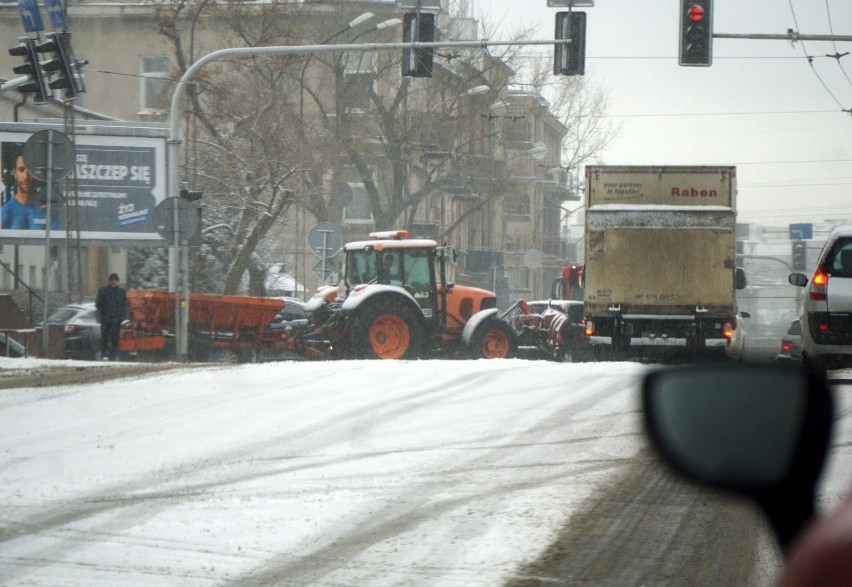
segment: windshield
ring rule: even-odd
[[[404,249],[400,248],[381,251],[369,250],[362,250],[350,251],[347,256],[346,279],[350,287],[365,283],[376,281],[380,283],[392,285],[409,286],[419,289],[430,289],[431,278],[430,269],[430,255],[431,249]]]
[[[346,280],[349,286],[353,287],[357,285],[374,281],[376,277],[375,254],[373,250],[356,250],[347,252]]]

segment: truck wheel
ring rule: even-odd
[[[482,358],[490,359],[501,358],[509,358],[513,356],[518,348],[514,333],[506,323],[496,319],[489,319],[479,325],[470,340],[470,356],[475,359]]]
[[[360,358],[394,359],[415,358],[419,352],[421,341],[418,324],[410,309],[395,301],[372,305],[360,310],[354,321],[350,336],[353,355]]]

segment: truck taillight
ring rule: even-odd
[[[809,299],[816,301],[825,301],[827,298],[827,293],[828,275],[823,271],[822,267],[817,267],[812,277],[809,292]]]
[[[725,322],[723,329],[723,335],[725,339],[730,340],[733,336],[734,332],[734,328],[731,322]]]
[[[594,325],[593,321],[588,320],[584,320],[585,322],[585,335],[588,336],[592,336],[594,333]]]

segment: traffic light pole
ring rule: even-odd
[[[494,41],[484,40],[472,41],[420,42],[279,46],[228,48],[212,52],[202,57],[188,68],[177,83],[172,96],[169,118],[170,129],[167,144],[167,196],[177,196],[180,191],[179,164],[179,148],[182,142],[179,117],[181,103],[189,83],[203,67],[213,62],[231,58],[244,58],[268,55],[298,55],[347,51],[375,52],[401,50],[425,50],[437,48],[455,48],[486,49],[499,46],[569,45],[572,40]],[[176,360],[185,360],[188,346],[189,288],[187,272],[182,272],[183,290],[178,283],[178,266],[185,267],[188,256],[188,244],[184,241],[173,245],[169,251],[169,291],[179,293],[176,302],[175,331]]]
[[[22,76],[2,83],[0,86],[0,94],[10,91],[14,90],[26,84],[31,80],[26,76]]]
[[[786,40],[791,42],[804,41],[852,41],[852,35],[833,35],[811,34],[799,34],[791,31],[786,34],[736,34],[714,33],[712,38],[742,39],[765,40]]]

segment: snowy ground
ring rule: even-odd
[[[193,369],[89,384],[0,390],[0,580],[3,585],[396,585],[495,585],[518,576],[520,566],[538,557],[579,505],[628,464],[643,446],[638,416],[637,383],[647,366],[629,363],[571,364],[511,360],[507,361],[299,362]],[[840,436],[843,458],[832,461],[822,503],[838,502],[852,478],[849,403],[845,396]],[[0,359],[0,371],[33,366],[42,361]]]

